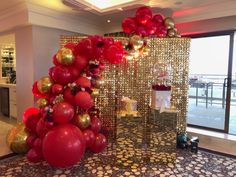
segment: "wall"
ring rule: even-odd
[[[70,32],[51,28],[36,26],[28,26],[26,27],[20,28],[15,31],[16,39],[16,62],[17,70],[16,68],[17,74],[17,107],[18,119],[21,119],[24,111],[27,107],[32,107],[34,104],[34,98],[31,89],[34,82],[39,79],[43,76],[48,75],[48,70],[52,65],[52,56],[56,53],[59,48],[59,43],[60,35],[75,35],[75,33]]]

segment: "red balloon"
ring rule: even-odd
[[[160,14],[157,14],[152,17],[152,22],[156,24],[156,26],[162,26],[164,21],[164,17]]]
[[[26,142],[28,147],[32,148],[35,140],[36,140],[37,136],[36,138],[36,135],[31,135],[27,137]]]
[[[33,148],[35,149],[38,149],[40,152],[42,149],[42,140],[39,138],[35,139],[35,140],[33,144]]]
[[[136,19],[138,22],[139,23],[143,25],[144,25],[149,21],[151,20],[152,16],[152,12],[150,8],[146,6],[142,6],[144,7],[139,7],[141,8],[137,9],[136,14]]]
[[[122,24],[122,28],[125,33],[131,33],[135,32],[135,31],[137,27],[136,21],[132,18],[130,17],[126,17],[128,18],[123,19]]]
[[[54,84],[52,87],[52,93],[56,95],[63,93],[63,86],[59,84]]]
[[[56,57],[56,53],[53,57],[53,64],[56,66],[60,66],[62,64],[60,63],[59,63]]]
[[[38,115],[40,113],[40,109],[32,107],[28,108],[24,111],[23,116],[23,120],[22,120],[24,124],[25,124],[28,118],[32,115]]]
[[[77,45],[75,50],[77,51],[79,55],[86,57],[87,59],[91,59],[93,51],[93,47],[91,39],[87,38],[85,39],[84,39]]]
[[[80,70],[86,68],[88,65],[88,59],[86,57],[79,55],[77,55],[74,62],[74,67],[75,67]]]
[[[76,80],[77,87],[78,86],[85,88],[87,87],[90,88],[91,86],[91,82],[87,77],[81,76]]]
[[[123,60],[123,56],[124,54],[123,49],[122,49],[116,45],[114,45],[116,44],[112,45],[109,47],[107,49],[105,53],[106,58],[108,61],[109,62],[112,64],[118,64],[122,62]]]
[[[94,145],[95,139],[95,135],[93,131],[88,129],[87,129],[83,131],[84,138],[86,143],[86,146],[87,148],[92,147],[93,143]]]
[[[29,150],[27,154],[27,159],[31,162],[36,163],[42,160],[43,158],[43,156],[41,150],[33,148]]]
[[[98,153],[104,150],[107,145],[107,141],[105,136],[102,134],[100,133],[96,135],[94,144],[93,145],[92,147],[91,145],[91,150],[96,153]]]
[[[146,26],[146,30],[149,35],[151,35],[155,34],[155,33],[157,29],[157,25],[153,22],[148,22]]]
[[[26,125],[26,129],[30,132],[28,133],[35,134],[36,134],[36,128],[37,124],[40,119],[40,115],[38,114],[32,114],[34,115],[30,115],[27,119],[25,125]]]
[[[52,69],[51,76],[55,83],[62,84],[60,85],[65,85],[69,83],[69,81],[70,83],[72,79],[71,74],[68,68],[63,66],[56,66]]]
[[[167,28],[168,27],[163,26],[161,26],[157,29],[156,33],[157,37],[166,37],[167,35],[167,31],[168,33]]]
[[[47,125],[45,121],[42,119],[40,119],[37,124],[36,129],[37,134],[40,138],[44,138],[47,133],[50,129]]]
[[[75,97],[72,93],[72,90],[70,88],[66,88],[63,93],[63,96],[64,100],[74,106],[75,106]]]
[[[87,110],[94,106],[94,103],[92,98],[90,94],[89,93],[84,91],[81,91],[76,94],[75,99],[76,105],[85,110]]]
[[[76,45],[75,43],[68,43],[63,47],[71,49],[73,53],[74,53]]]
[[[111,37],[104,37],[103,40],[105,44],[105,47],[109,47],[109,46],[114,44],[114,39]]]
[[[74,109],[72,105],[66,102],[62,102],[55,104],[53,107],[53,115],[52,113],[53,120],[54,122],[60,124],[64,124],[70,121],[73,117],[75,113]]]
[[[83,155],[85,151],[85,142],[84,137],[82,133],[76,126],[69,124],[63,124],[56,127],[49,132],[48,132],[43,141],[43,153],[44,157],[49,164],[55,167],[61,168],[70,167],[77,163],[81,158]]]
[[[141,26],[139,26],[136,30],[136,34],[140,36],[144,37],[148,36],[148,33],[145,27]]]
[[[79,77],[80,73],[80,70],[79,70],[76,68],[72,66],[68,67],[68,68],[71,74],[71,81],[69,82],[73,82]]]
[[[91,122],[90,126],[91,124],[91,130],[96,134],[100,132],[101,128],[101,123],[100,119],[96,116],[94,116],[93,118],[92,116]]]
[[[38,90],[37,84],[37,80],[36,83],[35,81],[32,87],[32,92],[35,97],[40,98],[45,98],[48,96],[46,94],[42,93]]]

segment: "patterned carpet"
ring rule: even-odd
[[[199,151],[196,155],[187,150],[176,150],[175,145],[175,140],[171,131],[161,131],[156,127],[152,126],[144,129],[143,126],[136,121],[130,121],[122,120],[118,123],[117,130],[116,141],[110,142],[107,148],[104,152],[97,154],[92,154],[88,152],[86,154],[80,162],[70,169],[56,169],[50,166],[45,162],[34,164],[29,163],[25,157],[26,156],[17,156],[0,161],[0,176],[5,176],[10,177],[14,176],[21,177],[26,177],[30,176],[39,177],[51,176],[58,177],[72,176],[85,177],[127,177],[125,176],[134,177],[136,176],[141,177],[168,177],[166,176],[175,177],[193,177],[197,176],[202,177],[218,177],[216,176],[225,177],[236,176],[236,159],[223,156],[203,151]]]

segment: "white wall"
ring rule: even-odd
[[[52,65],[52,56],[56,53],[59,48],[60,35],[75,35],[75,33],[70,32],[51,28],[36,26],[29,26],[20,28],[15,31],[16,37],[16,56],[17,86],[17,106],[18,120],[22,119],[22,115],[25,109],[34,105],[34,98],[31,90],[34,82],[44,76],[48,75],[48,70]]]

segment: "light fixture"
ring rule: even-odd
[[[107,23],[110,23],[112,21],[109,19],[108,18]]]

